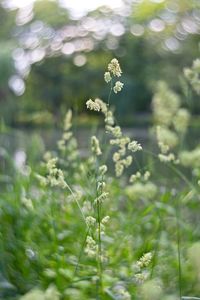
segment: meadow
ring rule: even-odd
[[[2,146],[0,156],[4,171],[1,175],[0,208],[0,299],[9,300],[82,300],[86,299],[145,300],[185,300],[200,299],[200,225],[199,221],[200,201],[199,191],[200,187],[200,147],[198,138],[188,142],[191,133],[194,116],[190,114],[188,98],[200,94],[200,60],[195,60],[190,67],[183,70],[180,95],[176,93],[163,81],[156,82],[152,104],[152,124],[148,131],[151,138],[148,146],[143,144],[142,138],[138,141],[124,133],[114,115],[116,94],[127,88],[121,81],[127,70],[121,70],[119,61],[114,57],[105,68],[105,72],[102,84],[108,85],[110,91],[106,99],[86,99],[86,106],[91,117],[97,117],[101,126],[101,135],[97,129],[92,129],[87,151],[83,153],[73,133],[73,111],[68,110],[63,121],[63,133],[52,151],[44,150],[37,139],[30,141],[30,155],[24,163],[18,165]]]

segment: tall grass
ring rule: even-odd
[[[152,102],[154,125],[151,131],[153,145],[152,149],[147,149],[139,142],[124,134],[114,116],[113,108],[115,100],[114,95],[122,90],[123,84],[119,79],[123,73],[117,59],[112,59],[103,77],[108,85],[108,98],[105,102],[98,98],[86,102],[87,108],[104,119],[105,129],[102,138],[92,134],[86,157],[82,155],[72,131],[72,111],[68,110],[63,126],[63,133],[57,144],[57,150],[45,153],[42,163],[31,162],[31,168],[24,164],[18,169],[12,163],[10,169],[12,178],[9,183],[5,184],[1,192],[0,211],[0,250],[0,299],[42,300],[77,299],[157,300],[196,299],[200,294],[200,243],[199,210],[200,150],[198,142],[194,141],[194,149],[187,149],[186,136],[191,117],[187,107],[183,107],[182,96],[175,93],[163,81],[157,84]],[[184,82],[186,89],[193,88],[198,93],[199,60],[191,68],[185,71],[186,78]],[[4,156],[4,163],[10,163],[10,156]]]

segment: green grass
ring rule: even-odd
[[[145,300],[160,300],[197,299],[200,294],[200,261],[199,254],[200,248],[199,197],[198,174],[200,166],[195,168],[195,175],[189,167],[178,166],[172,162],[164,163],[158,159],[158,149],[154,146],[133,155],[133,163],[122,176],[116,177],[114,170],[114,163],[110,163],[113,153],[117,151],[118,144],[109,145],[110,136],[106,133],[99,139],[102,155],[98,155],[97,144],[88,147],[88,153],[84,156],[80,153],[74,137],[63,138],[65,147],[51,152],[51,157],[59,158],[54,166],[50,165],[51,160],[48,156],[40,164],[36,151],[40,152],[43,146],[39,146],[40,139],[30,141],[27,165],[22,165],[18,170],[13,160],[6,151],[1,150],[2,169],[0,183],[0,299],[9,300],[19,299],[28,300],[82,300],[86,299]],[[151,261],[138,268],[143,255],[150,252],[152,257]],[[72,132],[70,114],[65,122],[65,134]],[[135,174],[138,170],[141,174],[135,183],[129,183],[130,174]],[[177,157],[184,147],[182,143],[182,149],[178,145],[173,151]],[[87,223],[88,215],[96,219],[93,225]],[[102,172],[100,166],[108,164],[108,172]],[[143,178],[146,170],[152,172],[149,179]],[[46,184],[41,185],[37,177],[38,173]],[[102,201],[100,200],[104,192],[110,194]],[[94,241],[93,246],[89,245],[88,236]],[[106,216],[111,217],[107,223],[102,221]],[[106,110],[105,117],[110,113]]]

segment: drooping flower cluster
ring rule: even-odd
[[[70,109],[66,114],[64,121],[62,138],[58,141],[57,146],[58,144],[58,148],[62,153],[63,155],[67,156],[67,160],[75,165],[76,165],[77,158],[78,154],[77,143],[76,139],[75,139],[71,130],[72,124],[72,112]]]
[[[147,268],[150,264],[152,260],[152,253],[150,252],[146,253],[136,262],[136,264],[132,267],[135,269],[136,273],[134,276],[134,279],[137,284],[142,284],[147,280],[149,276],[149,272],[148,272]]]
[[[64,128],[63,126],[64,132],[61,140],[59,140],[57,144],[58,144],[58,148],[61,150],[65,150],[65,145],[67,141],[71,138],[72,134],[72,133],[73,132],[69,131],[72,125],[71,121],[72,119],[72,112],[73,111],[69,110],[66,115],[65,117],[64,124]]]
[[[120,65],[117,59],[115,58],[114,57],[108,65],[108,71],[111,72],[112,75],[115,76],[120,77],[122,73]]]
[[[138,170],[136,173],[137,174],[132,174],[129,180],[130,183],[133,183],[138,180],[141,179],[144,181],[148,181],[148,180],[150,176],[151,175],[149,171],[146,171],[143,176]]]
[[[137,266],[141,269],[148,266],[151,262],[152,258],[152,253],[150,252],[146,253],[137,261]]]
[[[185,133],[188,127],[188,126],[190,119],[190,115],[187,109],[181,108],[177,111],[177,112],[173,120],[173,124],[176,131],[180,133]]]
[[[116,94],[121,91],[124,85],[122,82],[118,81],[115,83],[115,87],[114,85],[113,90]]]
[[[101,152],[99,141],[96,136],[92,136],[91,139],[91,149],[93,154],[97,156],[101,155],[102,154],[102,150]]]
[[[86,243],[85,252],[88,256],[92,258],[95,257],[96,257],[98,251],[98,247],[96,242],[91,236],[87,236]]]
[[[179,96],[169,89],[169,88],[165,82],[159,82],[157,86],[157,90],[153,98],[152,104],[153,108],[153,112],[156,125],[155,128],[156,136],[159,148],[161,152],[158,157],[163,162],[171,162],[178,163],[175,154],[170,151],[176,147],[182,137],[185,133],[189,124],[190,117],[189,113],[187,109],[181,107],[181,102]]]
[[[129,167],[132,163],[133,159],[132,155],[128,155],[126,151],[136,152],[142,150],[142,148],[140,144],[136,141],[131,141],[130,138],[124,135],[123,134],[120,127],[118,126],[111,126],[106,124],[106,128],[107,132],[111,134],[112,138],[110,141],[110,144],[118,148],[114,153],[113,156],[113,161],[115,164],[115,172],[117,177],[121,176],[123,173],[124,169]]]
[[[179,157],[180,161],[183,166],[193,168],[193,169],[196,168],[200,169],[200,146],[199,144],[196,148],[190,151],[181,151],[179,155]]]
[[[110,140],[110,144],[118,147],[117,151],[113,153],[113,161],[115,164],[115,172],[117,177],[121,176],[123,173],[124,169],[130,166],[133,160],[133,158],[131,155],[127,155],[127,151],[135,152],[138,151],[142,150],[142,148],[140,144],[136,141],[131,141],[130,138],[122,134],[122,132],[119,136],[119,130],[118,132],[117,130],[118,134],[116,138],[115,129],[112,130],[109,130],[111,134],[112,134],[114,138]]]
[[[36,176],[40,182],[40,184],[44,186],[49,185],[52,187],[56,187],[55,186],[63,188],[63,189],[67,187],[67,184],[64,178],[64,176],[63,171],[56,166],[58,159],[59,158],[49,158],[46,163],[47,174],[46,176],[42,176],[37,174]]]
[[[134,152],[141,151],[142,150],[142,146],[136,141],[133,141],[129,143],[128,146],[128,150],[132,151],[130,152]]]
[[[86,223],[88,226],[89,227],[94,226],[96,223],[96,219],[94,217],[90,216],[86,217]]]
[[[115,164],[115,171],[117,178],[123,174],[125,168],[129,167],[131,164],[133,159],[131,155],[128,155],[128,151],[132,152],[136,152],[142,150],[141,146],[136,140],[131,141],[131,139],[123,134],[121,130],[120,126],[116,126],[115,123],[112,111],[108,107],[102,100],[97,98],[94,101],[90,99],[85,103],[88,109],[96,111],[101,111],[105,118],[105,124],[106,132],[110,134],[112,138],[110,140],[110,144],[118,148],[113,155],[113,161]],[[109,82],[112,75],[117,77],[121,76],[121,69],[119,63],[117,59],[113,59],[108,66],[108,71],[104,75],[105,81]],[[114,93],[122,89],[123,84],[117,81],[114,87]],[[100,153],[100,151],[97,152]]]
[[[173,118],[176,114],[180,106],[181,101],[180,100],[179,96],[176,94],[171,90],[169,88],[165,82],[160,81],[157,85],[156,90],[156,92],[153,97],[152,104],[153,111],[154,117],[156,124],[157,124],[161,126],[165,126],[169,127],[172,124]]]
[[[149,179],[151,175],[151,174],[147,169],[142,175],[142,173],[138,171],[130,176],[129,181],[131,184],[126,186],[125,190],[125,194],[127,195],[130,200],[146,199],[147,200],[153,199],[156,195],[158,190],[156,185],[151,181]]]
[[[115,58],[111,60],[111,61],[108,65],[108,72],[107,70],[104,74],[104,79],[106,83],[107,83],[111,82],[113,77],[120,77],[122,73],[120,65],[117,59]],[[121,81],[116,81],[114,86],[113,89],[114,93],[117,93],[121,91],[124,85]]]
[[[184,74],[186,78],[189,82],[194,90],[195,90],[197,94],[200,94],[200,59],[195,59],[191,68],[185,68],[184,70]]]
[[[104,75],[104,79],[106,83],[109,83],[112,79],[110,72],[105,72]]]
[[[86,102],[86,104],[87,108],[94,111],[100,111],[100,107],[98,103],[97,104],[96,100],[94,101],[90,99]]]
[[[153,199],[156,195],[158,190],[156,185],[153,183],[149,181],[145,183],[146,182],[141,182],[137,181],[131,185],[129,185],[125,188],[125,192],[128,197],[132,200],[145,199]]]
[[[89,217],[86,217],[86,222],[87,224],[89,229],[90,235],[87,236],[86,243],[85,252],[90,258],[99,259],[103,262],[107,261],[107,256],[105,251],[103,247],[103,245],[101,245],[101,251],[99,251],[99,246],[97,242],[99,236],[99,232],[101,237],[104,236],[105,236],[105,232],[106,226],[110,219],[110,217],[108,216],[103,217],[100,222],[100,224],[98,224],[98,220],[95,218],[91,216],[87,216]]]
[[[99,139],[95,136],[91,136],[91,150],[93,155],[90,158],[88,162],[90,166],[89,170],[96,173],[95,177],[94,192],[91,202],[85,200],[83,207],[83,211],[87,214],[86,221],[89,230],[89,234],[87,237],[86,243],[85,252],[89,257],[101,262],[101,263],[107,261],[107,256],[103,246],[100,240],[103,235],[105,235],[105,226],[109,220],[109,216],[101,216],[100,212],[102,205],[108,198],[109,194],[106,190],[106,185],[104,179],[105,175],[107,171],[107,166],[104,164],[99,166],[99,157],[102,153],[100,146]],[[95,99],[94,103],[96,104],[103,113],[107,113],[107,106],[103,102],[103,101],[99,99]]]

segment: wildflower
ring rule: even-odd
[[[39,180],[41,185],[45,186],[49,184],[53,187],[54,186],[58,186],[62,188],[68,187],[67,186],[67,184],[64,179],[64,175],[62,171],[56,167],[56,164],[58,159],[56,158],[52,158],[47,161],[46,166],[48,173],[47,177],[42,176],[37,174],[36,176],[38,180]]]
[[[113,59],[112,59],[110,63],[108,65],[108,71],[109,71],[115,76],[120,77],[122,73],[121,68],[117,59],[115,58]]]
[[[98,248],[96,243],[94,239],[90,236],[87,236],[86,243],[85,253],[90,257],[91,257],[91,258],[96,256],[97,254],[97,248]]]
[[[181,110],[180,108],[175,116],[173,121],[175,129],[179,132],[184,133],[185,133],[186,130],[188,126],[190,118],[190,114],[189,114],[188,110],[187,110],[183,108],[181,108]]]
[[[128,150],[132,151],[133,152],[139,151],[142,150],[142,146],[136,141],[133,141],[129,143],[128,146]]]
[[[196,148],[191,151],[182,151],[179,156],[180,161],[183,166],[188,167],[195,168],[199,168],[200,166],[200,146],[199,144]]]
[[[105,123],[108,125],[112,125],[110,126],[114,125],[114,121],[113,114],[111,111],[108,111],[105,116]]]
[[[129,182],[133,183],[134,182],[138,179],[141,178],[141,173],[140,172],[136,172],[136,174],[131,175],[130,180],[129,178]]]
[[[116,85],[113,87],[113,91],[116,93],[120,92],[122,89],[124,85],[122,82],[118,81],[114,84]]]
[[[63,140],[59,140],[57,143],[58,149],[61,150],[65,150],[65,141]]]
[[[64,179],[64,176],[62,170],[55,168],[56,169],[52,169],[50,174],[47,176],[48,182],[52,187],[54,186],[58,186],[64,189],[65,187],[66,189],[67,185]]]
[[[38,174],[36,174],[36,178],[38,179],[41,186],[46,186],[48,183],[46,178],[45,177]]]
[[[94,217],[90,216],[86,217],[86,223],[90,228],[90,226],[94,226],[96,222],[96,219]]]
[[[115,167],[115,172],[117,177],[120,177],[122,174],[124,170],[124,166],[121,160],[120,160],[116,162]]]
[[[169,155],[159,154],[158,156],[161,162],[165,162],[163,163],[175,161],[175,155],[172,153],[167,154]]]
[[[108,83],[110,82],[112,78],[110,72],[105,72],[104,77],[105,82]]]
[[[120,138],[122,135],[122,134],[120,126],[116,126],[114,127],[107,125],[106,128],[106,130],[110,133],[116,138]]]
[[[161,153],[166,154],[169,150],[170,149],[168,145],[166,145],[162,142],[158,142],[158,145],[161,151]]]
[[[194,74],[192,70],[188,68],[184,68],[183,72],[185,77],[187,77],[185,78],[189,80],[187,81],[191,81],[193,78]]]
[[[102,224],[106,224],[110,219],[110,217],[109,216],[105,216],[102,220],[101,222]]]
[[[162,150],[163,148],[163,146],[168,146],[169,150],[170,149],[176,146],[178,142],[178,138],[175,132],[174,132],[166,127],[162,126],[157,126],[157,139]]]
[[[152,254],[151,252],[147,252],[149,253],[145,253],[137,262],[137,265],[139,268],[143,268],[148,266],[151,262],[152,258]]]
[[[121,148],[125,148],[123,147],[130,142],[130,138],[125,136],[126,137],[122,136],[124,137],[113,139],[111,139],[110,142],[111,145],[117,145]]]
[[[193,62],[193,69],[198,72],[200,72],[200,59],[195,59]]]
[[[137,200],[143,198],[149,199],[153,199],[156,195],[157,191],[157,186],[151,182],[144,183],[140,182],[137,182],[133,184],[128,186],[125,188],[125,192],[130,199],[133,200]]]
[[[124,159],[123,160],[124,165],[126,168],[130,166],[132,162],[133,159],[132,156],[128,155],[130,156],[128,156]]]
[[[142,284],[146,281],[149,276],[149,273],[147,272],[140,272],[142,273],[138,273],[134,275],[135,282],[138,284]]]
[[[91,139],[91,149],[94,154],[98,156],[102,154],[99,143],[99,140],[94,136],[92,136]]]
[[[86,102],[86,104],[87,108],[91,110],[98,111],[100,111],[100,105],[96,102],[95,102],[90,99]]]
[[[148,181],[148,180],[150,176],[151,175],[149,171],[146,171],[144,174],[144,180],[147,181]]]
[[[117,152],[116,151],[113,155],[113,161],[115,162],[119,161],[120,157],[120,154]]]
[[[106,186],[105,182],[98,182],[97,187],[97,191],[101,190],[102,191],[105,187]]]
[[[174,116],[177,112],[180,106],[180,99],[177,94],[176,94],[172,91],[171,91],[165,82],[160,81],[157,86],[157,90],[154,96],[152,101],[154,117],[158,125],[168,126],[171,125]]]
[[[107,167],[106,165],[103,165],[99,167],[99,171],[102,176],[106,173],[108,168]]]
[[[64,132],[62,138],[64,139],[62,140],[68,141],[72,136],[72,132]]]
[[[71,128],[72,124],[71,122],[72,118],[72,112],[73,111],[69,110],[68,111],[66,114],[64,122],[64,130],[67,131]]]
[[[96,98],[94,102],[96,103],[94,104],[96,104],[101,108],[99,109],[103,112],[102,113],[106,114],[108,109],[107,108],[107,104],[103,102],[104,101],[98,98]]]
[[[47,168],[50,173],[52,173],[55,168],[56,168],[56,164],[58,160],[58,158],[51,158],[51,159],[47,161]]]
[[[196,92],[198,94],[200,94],[200,59],[196,59],[193,63],[192,67],[184,69],[184,74],[186,78],[189,82],[193,88]]]
[[[52,155],[50,151],[49,151],[45,152],[45,153],[43,157],[45,161],[49,161],[52,157]]]
[[[102,194],[97,197],[94,201],[95,204],[100,203],[101,203],[108,198],[109,193],[107,192],[103,192]]]

